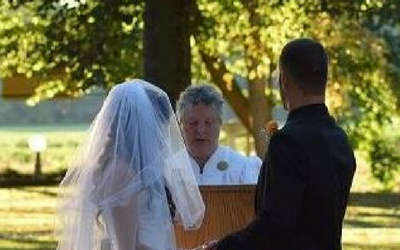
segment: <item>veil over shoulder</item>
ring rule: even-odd
[[[116,86],[111,90],[102,107],[88,131],[85,141],[80,147],[73,162],[60,186],[60,207],[61,231],[58,250],[91,250],[97,249],[128,250],[151,249],[158,250],[176,249],[172,221],[174,219],[186,229],[195,229],[200,226],[204,215],[204,204],[191,168],[189,158],[173,111],[166,94],[158,88],[142,80],[131,80]],[[171,214],[168,205],[165,186],[167,186],[176,208],[175,218],[171,218]]]

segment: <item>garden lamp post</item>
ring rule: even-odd
[[[47,143],[45,137],[41,135],[34,135],[32,136],[31,136],[28,142],[30,150],[36,154],[36,156],[34,168],[34,176],[33,174],[34,179],[39,179],[42,173],[41,170],[41,162],[40,153],[44,151],[46,149],[47,145]]]

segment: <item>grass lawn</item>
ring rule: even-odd
[[[398,178],[398,183],[395,194],[377,194],[369,193],[377,190],[376,182],[372,180],[371,175],[366,163],[358,159],[358,168],[354,180],[349,206],[347,211],[343,233],[343,250],[400,250],[400,174]],[[0,250],[38,249],[56,249],[56,238],[52,230],[56,227],[55,209],[56,205],[57,187],[25,187],[21,188],[0,189]],[[29,151],[27,141],[32,134],[39,133],[43,134],[48,141],[48,148],[43,154],[43,172],[54,172],[67,167],[88,126],[57,127],[0,127],[0,172],[10,168],[21,173],[32,173],[34,160],[33,153]],[[242,141],[238,141],[237,145],[246,145],[246,140],[241,137]],[[400,139],[400,129],[394,134]]]
[[[54,216],[56,204],[57,187],[26,187],[22,188],[0,189],[0,250],[35,249],[54,249],[56,245],[56,239],[53,233],[53,229],[56,225],[56,220]],[[375,194],[353,193],[351,197],[349,206],[346,217],[343,235],[343,242],[344,250],[400,250],[400,194]]]
[[[393,249],[400,250],[400,193],[384,194],[376,194],[354,193],[351,196],[348,209],[346,214],[343,235],[343,240],[344,250],[395,250]]]
[[[56,221],[54,216],[56,204],[56,187],[37,187],[35,188],[22,188],[0,189],[0,250],[6,250],[29,249],[55,249],[56,245],[53,229]]]
[[[75,151],[83,138],[88,125],[78,125],[76,126],[65,126],[11,127],[0,127],[0,146],[1,150],[0,159],[0,173],[8,169],[11,169],[24,174],[29,174],[33,173],[35,154],[31,152],[28,146],[28,141],[31,136],[37,134],[43,135],[47,141],[47,149],[41,153],[42,165],[42,171],[45,173],[56,172],[68,167]]]

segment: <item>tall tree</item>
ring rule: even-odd
[[[191,64],[189,28],[190,4],[190,0],[147,0],[145,5],[144,20],[145,27],[144,30],[144,77],[151,82],[155,83],[167,92],[172,100],[172,103],[178,99],[180,92],[184,90],[191,82]]]
[[[305,2],[301,1],[224,1],[212,2],[205,0],[197,1],[196,21],[197,27],[193,32],[196,42],[193,54],[197,73],[193,76],[199,79],[210,79],[228,92],[234,101],[243,105],[232,105],[237,112],[245,105],[245,115],[240,116],[242,121],[252,132],[256,141],[260,139],[259,132],[261,121],[268,119],[273,104],[277,103],[277,91],[271,85],[280,50],[288,40],[302,36],[311,37],[320,41],[326,46],[331,59],[328,92],[328,103],[331,110],[349,133],[354,146],[367,153],[374,176],[387,184],[400,164],[400,159],[392,140],[385,135],[385,131],[395,128],[394,117],[398,117],[398,98],[394,91],[398,85],[394,72],[398,72],[399,67],[388,59],[389,52],[393,50],[399,42],[395,39],[389,39],[390,48],[379,32],[371,33],[370,20],[381,20],[377,27],[386,27],[392,35],[398,34],[399,28],[398,3],[392,0],[371,2],[372,1],[309,1]],[[264,91],[267,105],[259,103],[257,95],[260,91],[257,87],[260,82],[264,84]],[[258,115],[252,111],[250,103],[257,103],[255,107],[264,107],[263,115]],[[390,12],[382,6],[389,6]],[[238,88],[239,84],[248,87]],[[257,119],[259,123],[252,124]]]
[[[374,175],[381,180],[391,179],[399,161],[390,139],[384,133],[393,128],[393,118],[398,116],[398,81],[400,64],[397,55],[400,50],[399,2],[395,0],[359,0],[351,1],[341,0],[331,1],[321,0],[301,1],[221,0],[217,1],[203,0],[192,1],[186,0],[161,1],[149,0],[64,1],[52,0],[28,1],[13,1],[1,0],[0,11],[0,76],[5,77],[17,73],[40,81],[35,100],[52,97],[59,92],[65,92],[72,95],[83,94],[95,85],[107,88],[128,78],[144,77],[161,85],[174,99],[189,81],[213,82],[219,86],[242,122],[255,138],[257,151],[261,156],[263,149],[260,132],[265,121],[270,119],[273,105],[279,103],[278,90],[272,86],[280,50],[288,40],[302,36],[312,37],[325,44],[331,59],[328,94],[328,102],[331,110],[347,130],[354,145],[367,153]],[[187,69],[191,68],[192,78]]]

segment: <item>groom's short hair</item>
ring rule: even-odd
[[[328,56],[321,44],[308,38],[299,38],[301,39],[296,39],[288,43],[282,50],[279,61],[282,68],[289,73],[289,76],[293,82],[306,92],[313,95],[319,95],[324,93],[326,87],[328,70]]]

